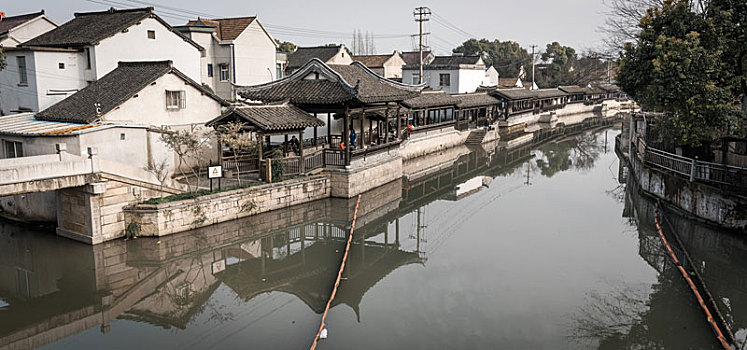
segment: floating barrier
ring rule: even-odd
[[[659,210],[660,204],[657,199],[654,220],[657,231],[664,245],[673,261],[695,296],[701,308],[704,312],[709,323],[721,346],[726,350],[732,350],[733,348],[717,323],[711,311],[707,305],[699,289],[693,281],[689,274],[685,269],[666,238],[660,224],[659,217]],[[708,291],[705,291],[711,301],[715,311],[722,322],[730,339],[734,344],[734,337],[719,312]],[[675,236],[678,241],[678,245],[683,252],[691,267],[693,266],[692,262],[679,239]],[[700,278],[694,267],[693,268],[696,277]],[[705,289],[705,286],[701,279],[700,284]]]
[[[359,206],[361,198],[361,195],[359,195],[356,202],[353,218],[344,253],[341,263],[330,297],[323,313],[319,329],[309,350],[315,350],[319,339],[325,339],[327,336],[327,331],[325,327],[325,323],[328,312],[334,299],[341,280],[342,274],[348,257],[354,231]]]

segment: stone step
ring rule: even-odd
[[[487,132],[485,129],[479,129],[472,131],[468,136],[465,142],[465,144],[472,145],[477,144],[481,144]]]

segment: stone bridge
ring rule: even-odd
[[[49,206],[50,198],[55,198],[57,234],[91,244],[95,244],[123,236],[125,229],[124,217],[122,211],[122,207],[150,198],[159,196],[163,193],[172,194],[184,192],[180,189],[161,185],[155,176],[139,168],[98,158],[96,148],[89,148],[87,156],[79,156],[66,152],[64,145],[57,145],[57,154],[4,159],[0,161],[0,198],[19,207],[24,199],[28,210],[34,207]],[[14,214],[17,219],[24,219],[24,212]],[[32,196],[37,193],[51,196]]]

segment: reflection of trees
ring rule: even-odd
[[[584,133],[559,142],[551,142],[540,148],[542,155],[536,160],[537,166],[541,169],[541,174],[547,177],[551,177],[560,172],[574,168],[580,170],[588,170],[592,168],[602,152],[603,147],[599,142],[597,133]]]

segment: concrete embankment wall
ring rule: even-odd
[[[722,227],[744,231],[747,227],[747,197],[725,191],[721,189],[698,182],[691,182],[679,176],[645,166],[637,158],[633,158],[630,174],[635,177],[634,184],[647,194],[665,201],[689,214]]]
[[[127,224],[136,224],[140,230],[139,235],[146,236],[161,236],[190,230],[244,217],[330,197],[331,193],[331,182],[329,177],[325,175],[319,175],[306,178],[291,180],[276,184],[269,184],[248,188],[213,194],[187,200],[153,205],[145,204],[139,204],[125,209],[123,214]]]
[[[389,152],[383,152],[366,158],[362,158],[352,161],[350,166],[340,169],[330,169],[326,171],[330,178],[331,196],[339,198],[351,198],[365,192],[401,178],[403,160],[397,148]]]

